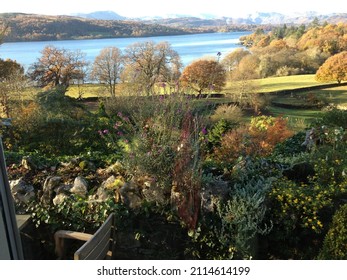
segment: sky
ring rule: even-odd
[[[347,13],[347,7],[346,0],[289,0],[242,0],[238,1],[226,0],[148,0],[61,0],[57,1],[39,0],[10,0],[4,1],[0,4],[0,13],[9,12],[17,12],[41,14],[52,15],[70,15],[76,13],[87,13],[97,11],[112,11],[126,17],[143,17],[164,16],[170,14],[190,15],[197,16],[203,14],[211,14],[216,16],[237,17],[243,17],[256,12],[277,12],[285,14],[301,13],[303,12],[314,11],[320,14],[337,13]]]

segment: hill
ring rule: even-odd
[[[5,42],[24,41],[69,40],[67,39],[91,39],[123,37],[141,37],[152,36],[175,35],[180,35],[192,33],[193,31],[183,28],[166,26],[155,24],[126,20],[101,20],[84,18],[73,16],[51,16],[31,14],[13,13],[4,13],[0,15],[0,26],[6,23],[9,27],[10,31],[4,40]]]

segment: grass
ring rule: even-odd
[[[293,76],[277,77],[273,77],[261,79],[257,80],[259,81],[260,88],[260,92],[264,93],[265,92],[272,92],[301,88],[310,87],[324,84],[326,83],[321,83],[316,81],[315,79],[315,75],[295,75]]]

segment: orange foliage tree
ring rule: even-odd
[[[318,70],[316,73],[316,79],[317,81],[326,82],[336,81],[340,84],[342,81],[347,80],[347,51],[344,51],[331,57],[327,59],[324,63]]]
[[[281,117],[276,118],[272,117],[261,116],[252,119],[251,124],[247,126],[240,127],[231,131],[224,136],[219,147],[216,148],[213,155],[216,160],[225,164],[232,164],[239,156],[246,156],[261,157],[270,155],[276,145],[282,142],[293,135],[293,132],[288,129],[287,120]]]
[[[205,90],[208,89],[219,91],[225,86],[226,75],[223,67],[218,61],[212,60],[201,59],[194,62],[189,65],[184,69],[180,79],[183,87],[192,89],[193,90],[200,94]]]

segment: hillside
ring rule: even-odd
[[[142,22],[113,20],[101,20],[91,19],[69,16],[50,16],[30,14],[22,14],[18,13],[12,14],[0,14],[0,26],[7,23],[10,29],[9,33],[5,38],[4,42],[25,41],[65,40],[68,39],[94,39],[103,38],[126,37],[139,37],[169,35],[179,35],[191,33],[192,31],[182,28],[165,26],[156,24],[147,24]]]

